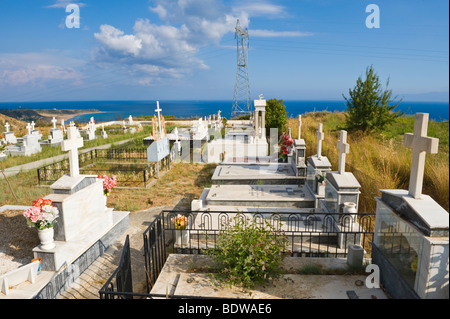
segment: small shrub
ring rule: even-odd
[[[218,235],[216,248],[209,251],[219,270],[215,275],[216,279],[234,285],[240,285],[246,288],[250,288],[256,285],[278,278],[281,273],[282,253],[285,249],[287,245],[287,239],[283,231],[274,228],[267,219],[259,220],[251,219],[239,213],[229,224],[225,225],[225,230]]]

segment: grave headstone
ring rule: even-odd
[[[64,135],[62,131],[58,128],[56,126],[57,121],[55,117],[54,116],[52,120],[53,126],[53,127],[54,128],[50,129],[49,140],[49,144],[55,145],[53,144],[59,144],[63,141],[64,137]]]
[[[29,122],[26,127],[29,133],[22,138],[22,144],[9,145],[7,148],[7,153],[13,156],[29,156],[42,151],[39,141],[39,136],[35,134],[31,134],[32,126]]]
[[[430,196],[422,194],[423,178],[425,166],[425,153],[437,154],[438,139],[427,137],[428,113],[417,113],[415,117],[415,123],[414,134],[406,133],[404,137],[404,146],[413,148],[409,190],[380,190],[382,196],[376,198],[377,202],[375,230],[372,252],[373,262],[379,266],[380,270],[381,283],[394,298],[449,299],[449,220],[447,211],[434,201]]]
[[[15,144],[17,143],[17,139],[14,134],[15,133],[9,130],[10,126],[10,125],[7,121],[5,125],[6,131],[5,133],[4,131],[4,136],[6,143],[11,144]]]
[[[76,128],[72,122],[68,129],[68,138],[61,143],[62,151],[69,151],[70,174],[62,177],[51,186],[53,193],[44,198],[51,200],[58,209],[59,217],[55,226],[55,248],[48,250],[43,250],[39,246],[33,249],[35,258],[42,258],[42,270],[55,271],[74,262],[81,255],[88,250],[96,257],[102,254],[105,249],[129,226],[128,212],[113,212],[113,209],[105,207],[103,187],[103,181],[95,175],[79,175],[78,148],[83,147],[83,139],[78,136]],[[104,247],[100,251],[98,247]]]
[[[309,189],[315,194],[317,199],[325,197],[325,189],[326,181],[324,178],[326,173],[331,171],[331,164],[326,156],[322,156],[322,142],[324,139],[323,124],[319,123],[318,131],[316,132],[317,142],[317,152],[315,155],[308,157],[307,162],[307,179],[306,183]]]
[[[36,125],[34,121],[32,121],[31,124],[31,133],[30,130],[28,134],[32,134],[37,136],[39,141],[40,140],[42,139],[42,135],[39,131],[39,130],[35,128],[35,124]]]
[[[354,203],[352,210],[356,214],[358,210],[360,189],[361,186],[357,180],[351,172],[345,172],[345,156],[349,151],[349,145],[346,141],[347,137],[347,132],[342,130],[340,133],[340,138],[337,143],[337,148],[340,154],[339,159],[339,167],[337,172],[327,172],[326,175],[325,198],[325,205],[329,213],[338,215],[341,220],[345,224],[354,222],[354,216],[348,216],[345,210],[346,203]]]
[[[106,139],[107,137],[108,139],[108,135],[104,128],[104,124],[102,124],[102,129],[101,134],[102,138]]]

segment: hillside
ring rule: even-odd
[[[0,113],[0,136],[4,132],[6,131],[5,126],[6,122],[8,122],[10,126],[11,124],[10,131],[19,131],[26,128],[26,122],[22,121],[6,115]]]
[[[403,133],[414,132],[414,116],[403,116],[394,124],[381,133],[369,135],[349,131],[347,141],[350,145],[350,152],[347,156],[346,170],[353,173],[361,185],[360,206],[360,212],[374,212],[376,204],[375,197],[380,195],[379,189],[408,189],[412,154],[412,150],[403,146]],[[449,212],[449,121],[441,122],[429,121],[428,136],[439,138],[439,154],[427,154],[423,189],[423,193],[429,195]],[[325,138],[322,145],[322,155],[327,156],[335,170],[338,165],[338,153],[336,146],[340,130],[345,128],[345,114],[338,112],[315,112],[302,115],[301,137],[305,140],[307,147],[307,156],[315,155],[317,148],[316,132],[319,123],[323,123]],[[297,138],[298,120],[292,118],[288,120],[288,125],[291,129],[293,138]]]
[[[33,121],[36,123],[39,121],[49,123],[54,116],[59,122],[62,119],[66,120],[75,117],[73,116],[84,114],[99,113],[99,111],[95,109],[59,109],[61,110],[53,109],[0,109],[0,114],[2,114],[21,121],[29,122]]]

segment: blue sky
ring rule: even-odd
[[[287,100],[340,100],[363,74],[368,66],[373,65],[383,84],[390,78],[389,86],[394,94],[409,100],[448,100],[449,82],[449,2],[445,0],[423,1],[341,0],[152,0],[113,1],[99,0],[1,0],[0,5],[0,102],[91,100],[135,100],[232,99],[236,74],[236,42],[233,31],[237,18],[250,32],[249,63],[249,75],[252,99],[263,93],[266,98],[281,98]],[[80,9],[80,28],[66,28],[66,6],[70,3],[78,4]],[[366,28],[366,6],[376,4],[380,11],[380,28]]]

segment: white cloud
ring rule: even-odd
[[[70,81],[76,84],[81,83],[82,74],[75,69],[83,63],[78,60],[64,57],[60,54],[54,53],[27,53],[23,54],[0,54],[0,86],[18,86],[27,84],[40,85],[47,81],[52,80]]]
[[[287,15],[285,7],[273,4],[267,1],[248,1],[236,3],[234,7],[225,5],[223,0],[179,0],[175,1],[159,0],[154,0],[149,7],[149,11],[157,15],[162,24],[157,24],[147,19],[137,19],[131,32],[127,34],[111,25],[101,25],[99,32],[94,34],[99,44],[94,56],[94,61],[101,65],[105,63],[119,67],[124,65],[128,66],[130,72],[135,72],[140,78],[142,83],[149,84],[155,81],[150,80],[159,76],[177,78],[190,74],[195,70],[210,68],[197,55],[202,48],[213,44],[219,45],[223,37],[228,33],[234,33],[237,18],[242,28],[248,28],[251,16],[269,16],[273,18]],[[307,36],[312,34],[296,31],[249,30],[251,35],[256,37],[292,37]]]
[[[124,32],[113,27],[109,25],[100,25],[100,33],[95,33],[94,37],[106,47],[118,52],[125,54],[131,54],[137,56],[142,47],[142,40],[133,35],[124,35]]]
[[[266,1],[246,1],[248,2],[239,1],[238,5],[233,6],[233,12],[238,13],[245,12],[249,15],[254,17],[259,16],[283,16],[287,14],[284,6],[272,4]]]

